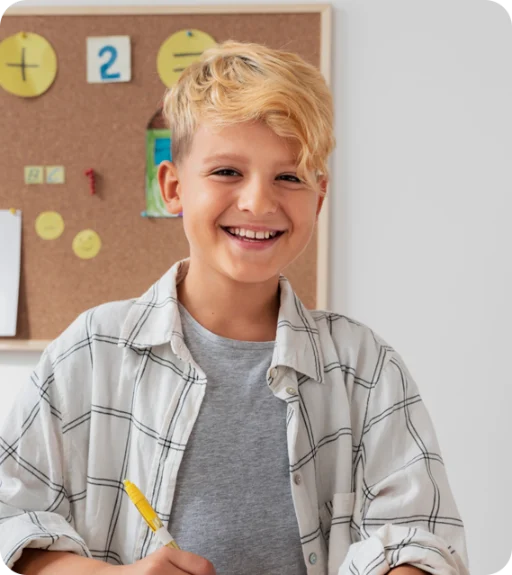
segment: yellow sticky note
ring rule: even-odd
[[[65,170],[64,166],[46,166],[46,184],[63,184],[65,181]]]
[[[174,85],[185,68],[194,62],[198,60],[204,51],[209,48],[217,45],[216,41],[208,34],[200,30],[194,29],[185,29],[172,34],[160,47],[157,58],[157,67],[158,73],[163,83],[168,87]]]
[[[57,72],[57,56],[51,44],[43,37],[37,34],[20,32],[4,39],[0,44],[0,86],[12,94],[23,97],[34,97],[43,94],[54,82]]]
[[[58,238],[64,232],[64,221],[62,217],[59,213],[52,211],[47,211],[39,214],[36,220],[35,225],[36,232],[43,240],[53,240]]]
[[[44,183],[44,166],[24,166],[24,176],[26,184],[40,184]]]
[[[82,259],[90,259],[97,256],[102,246],[101,240],[98,234],[94,230],[86,229],[78,233],[75,237],[72,244],[72,248],[76,256]]]

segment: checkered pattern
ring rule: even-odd
[[[208,385],[206,375],[187,349],[181,328],[176,287],[188,270],[189,259],[178,262],[139,299],[107,303],[84,313],[48,346],[0,432],[0,555],[10,568],[26,547],[69,551],[117,564],[131,563],[154,551],[159,545],[124,492],[122,481],[127,477],[141,488],[165,523],[169,521],[179,466]],[[409,564],[438,575],[467,575],[467,559],[463,526],[453,499],[433,427],[415,383],[399,354],[369,328],[335,312],[307,311],[284,276],[279,280],[281,301],[275,347],[266,382],[276,397],[286,403],[287,445],[280,446],[289,456],[290,483],[305,564],[309,575],[381,575],[398,565]],[[251,529],[250,508],[246,528]]]

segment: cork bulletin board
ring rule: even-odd
[[[22,210],[22,248],[17,333],[13,338],[0,338],[0,349],[42,349],[86,309],[108,301],[138,297],[176,261],[189,255],[181,218],[154,218],[141,216],[145,208],[146,130],[160,105],[166,89],[156,70],[157,54],[162,43],[177,30],[198,29],[212,36],[217,43],[226,40],[250,41],[298,53],[321,70],[329,84],[330,80],[331,10],[329,4],[306,5],[177,7],[171,6],[10,8],[0,22],[0,40],[21,32],[41,34],[53,47],[58,58],[58,71],[53,84],[42,96],[24,99],[0,88],[0,106],[3,111],[0,135],[0,209]],[[312,242],[302,255],[284,271],[299,296],[309,309],[327,307],[329,212],[328,192]],[[86,82],[86,42],[87,37],[129,35],[131,43],[131,78],[129,82],[101,84]],[[71,248],[75,235],[83,229],[93,229],[100,235],[102,246],[98,256],[87,260],[78,258]],[[65,182],[61,184],[25,184],[24,166],[65,166]],[[39,213],[50,210],[60,213],[65,223],[63,234],[55,240],[45,241],[35,233],[35,223]],[[88,178],[84,174],[90,167],[96,172],[95,193],[91,194]]]

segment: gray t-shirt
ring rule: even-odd
[[[218,575],[302,575],[306,572],[291,492],[286,433],[286,403],[274,396],[266,383],[266,374],[271,362],[275,342],[244,342],[221,337],[205,329],[179,304],[185,342],[195,360],[205,372],[207,381],[205,397],[185,451],[178,475],[175,496],[168,529],[183,549],[200,555],[212,561]]]

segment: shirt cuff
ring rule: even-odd
[[[15,562],[19,560],[25,548],[41,549],[53,551],[63,551],[75,553],[82,556],[92,558],[91,554],[84,541],[67,521],[59,514],[47,512],[29,512],[3,521],[0,525],[0,555],[6,566],[12,570]]]
[[[373,533],[368,539],[352,544],[339,570],[337,575],[351,575],[355,573],[362,575],[385,575],[392,569],[401,565],[411,565],[433,575],[469,575],[469,572],[460,555],[440,538],[430,532],[414,527],[408,527],[386,524]]]

